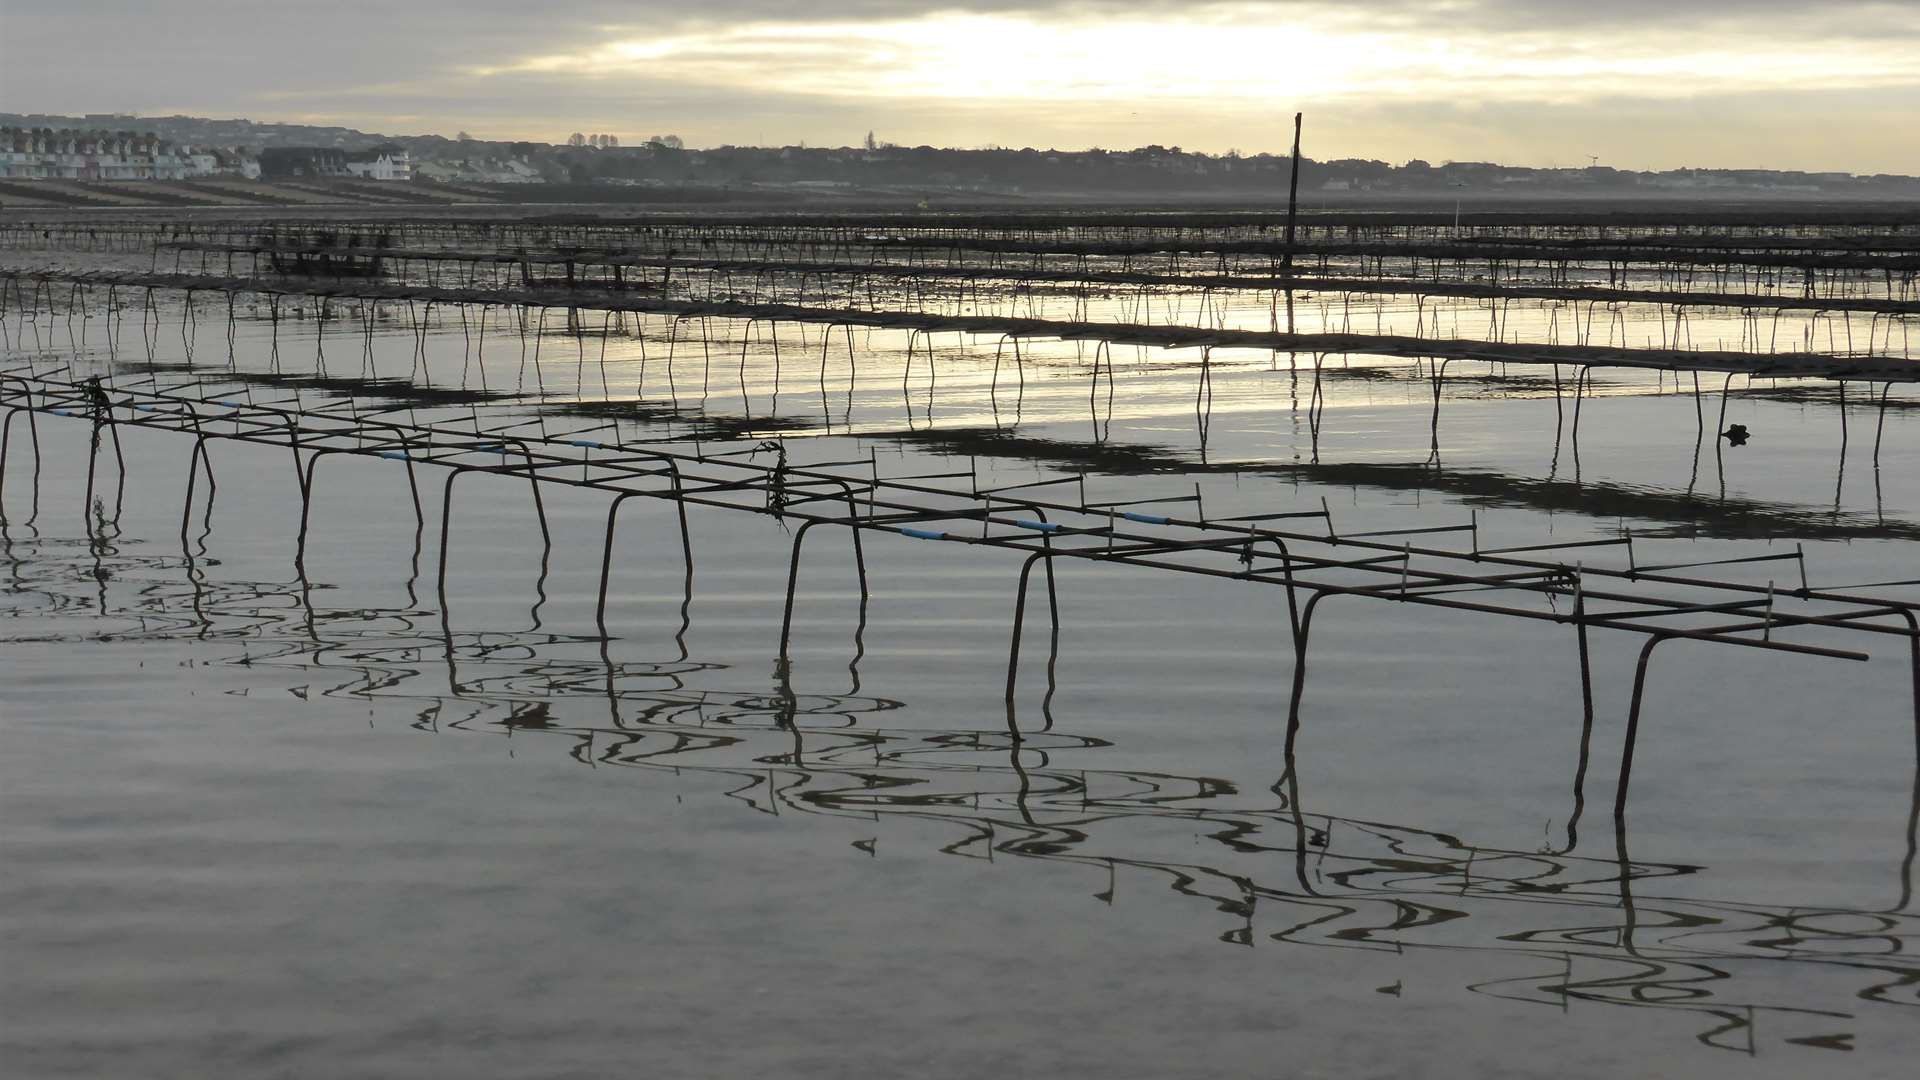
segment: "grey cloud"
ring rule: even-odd
[[[183,111],[270,119],[322,116],[371,130],[559,136],[570,130],[609,130],[631,135],[673,129],[698,142],[853,141],[872,126],[901,141],[1121,146],[1155,142],[1256,151],[1284,140],[1240,101],[1192,111],[1166,101],[1087,111],[1003,110],[979,103],[815,98],[760,92],[750,87],[687,87],[636,74],[595,81],[526,74],[495,80],[467,78],[463,70],[544,54],[576,52],[618,37],[644,37],[692,24],[754,19],[824,22],[948,12],[1026,12],[1111,18],[1124,13],[1168,13],[1166,0],[816,0],[701,0],[699,4],[597,0],[145,0],[0,0],[0,108],[17,111]],[[1542,147],[1584,124],[1594,145],[1566,148],[1563,159],[1600,152],[1625,164],[1670,164],[1691,145],[1720,164],[1792,152],[1767,132],[1767,117],[1789,114],[1813,130],[1803,149],[1836,167],[1920,170],[1920,161],[1884,137],[1920,107],[1920,93],[1898,90],[1876,95],[1794,94],[1679,103],[1617,102],[1612,109],[1544,103],[1298,102],[1317,110],[1320,131],[1345,131],[1329,153],[1544,161]],[[1716,26],[1784,36],[1895,40],[1920,34],[1920,3],[1869,0],[1453,0],[1259,0],[1242,4],[1250,19],[1335,20],[1432,37],[1520,35],[1549,49],[1595,47],[1612,35],[1666,44]]]

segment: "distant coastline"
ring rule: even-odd
[[[406,154],[412,167],[373,179],[366,201],[407,200],[409,190],[430,201],[640,203],[864,203],[926,200],[983,205],[1045,201],[1185,205],[1260,203],[1285,196],[1292,165],[1285,155],[1208,154],[1155,145],[1127,150],[904,147],[873,141],[850,147],[684,147],[676,136],[656,136],[632,145],[611,145],[608,136],[576,136],[559,143],[369,133],[347,128],[200,118],[0,113],[0,127],[127,133],[249,158],[350,162],[377,150]],[[1395,205],[1579,200],[1900,202],[1920,198],[1920,176],[1750,169],[1623,170],[1597,164],[1576,168],[1538,168],[1483,162],[1321,160],[1302,158],[1300,189],[1302,206],[1338,206],[1377,202]],[[352,176],[266,174],[252,183],[295,181],[295,187],[254,186],[227,178],[168,200],[158,188],[144,196],[127,184],[79,182],[65,192],[29,180],[8,180],[0,205],[194,204],[314,202]]]

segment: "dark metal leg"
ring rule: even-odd
[[[1577,846],[1579,822],[1584,810],[1584,785],[1589,765],[1594,716],[1591,670],[1587,628],[1584,620],[1576,623],[1582,694],[1583,714],[1577,766],[1573,784],[1573,805],[1567,825],[1565,851],[1570,852]]]
[[[309,456],[300,486],[301,510],[296,540],[295,568],[304,574],[304,558],[310,518],[311,497],[318,465],[321,459],[327,455],[330,451],[316,451]]]
[[[5,489],[6,465],[9,451],[11,427],[15,416],[23,410],[19,408],[9,409],[3,421],[0,421],[0,524],[5,521],[4,493]]]
[[[1288,725],[1285,743],[1285,754],[1290,764],[1294,758],[1297,736],[1300,725],[1300,708],[1304,692],[1307,652],[1312,619],[1320,602],[1331,593],[1315,590],[1308,600],[1301,614],[1298,631],[1295,638],[1295,664],[1289,710]]]
[[[1010,708],[1015,696],[1020,653],[1024,629],[1024,616],[1027,592],[1033,566],[1038,561],[1045,560],[1048,565],[1048,580],[1051,618],[1056,631],[1059,623],[1057,601],[1052,572],[1052,551],[1043,550],[1031,553],[1023,563],[1018,580],[1004,699]]]
[[[1906,845],[1900,873],[1900,898],[1895,911],[1905,911],[1911,906],[1915,889],[1915,874],[1916,856],[1920,854],[1920,621],[1910,609],[1901,608],[1900,613],[1914,634],[1909,637],[1911,677],[1915,714],[1915,769],[1912,799],[1905,833]]]
[[[87,533],[90,538],[94,535],[94,522],[92,511],[100,427],[100,423],[96,421],[92,426],[89,442],[89,457],[87,467],[85,489],[83,499],[83,517]]]
[[[1614,810],[1615,822],[1624,822],[1626,805],[1642,707],[1647,670],[1653,650],[1664,641],[1669,640],[1668,636],[1656,634],[1650,637],[1640,651],[1633,685]]]
[[[112,439],[117,469],[115,516],[116,525],[124,506],[124,493],[126,478],[125,461],[117,424],[109,422],[108,427]]]
[[[455,465],[448,476],[444,487],[438,569],[437,592],[441,615],[443,634],[450,634],[450,614],[448,606],[446,589],[451,523],[451,511],[455,482],[469,470]]]
[[[187,482],[181,520],[180,532],[183,554],[187,551],[189,542],[188,535],[201,454],[204,447],[204,439],[197,439],[189,455]]]
[[[605,621],[605,614],[617,520],[619,512],[625,501],[639,493],[625,492],[615,496],[609,509],[605,532],[601,573],[596,610],[596,626],[603,640],[608,636]]]
[[[777,657],[783,671],[788,663],[791,627],[803,542],[810,529],[817,522],[805,521],[795,532],[791,549],[789,575],[786,592],[781,633]]]

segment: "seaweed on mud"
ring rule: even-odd
[[[1868,539],[1920,540],[1920,523],[1861,513],[1835,513],[1829,508],[1741,498],[1709,498],[1660,487],[1516,475],[1481,469],[1438,468],[1425,463],[1203,463],[1171,450],[1151,446],[1053,440],[977,428],[933,431],[896,431],[868,435],[934,454],[1025,460],[1049,469],[1119,476],[1158,474],[1241,474],[1382,491],[1423,491],[1454,496],[1471,507],[1525,509],[1593,518],[1652,523],[1641,535],[1681,538],[1829,540]]]
[[[667,423],[677,421],[694,425],[685,437],[715,441],[755,439],[774,432],[786,433],[803,432],[811,429],[811,421],[796,417],[754,417],[704,414],[665,402],[632,399],[600,401],[568,401],[547,406],[546,411],[561,415],[612,421],[627,421],[645,425]]]
[[[522,399],[525,395],[507,391],[420,385],[405,379],[339,376],[310,373],[219,371],[218,378],[247,385],[311,391],[333,398],[361,397],[428,406],[498,403]],[[170,372],[204,372],[205,368],[189,363],[143,362],[121,362],[115,367],[120,371],[143,374]]]

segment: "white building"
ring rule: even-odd
[[[412,177],[412,164],[409,152],[396,148],[385,148],[376,150],[348,153],[345,165],[348,174],[364,179],[384,181],[410,181]]]

